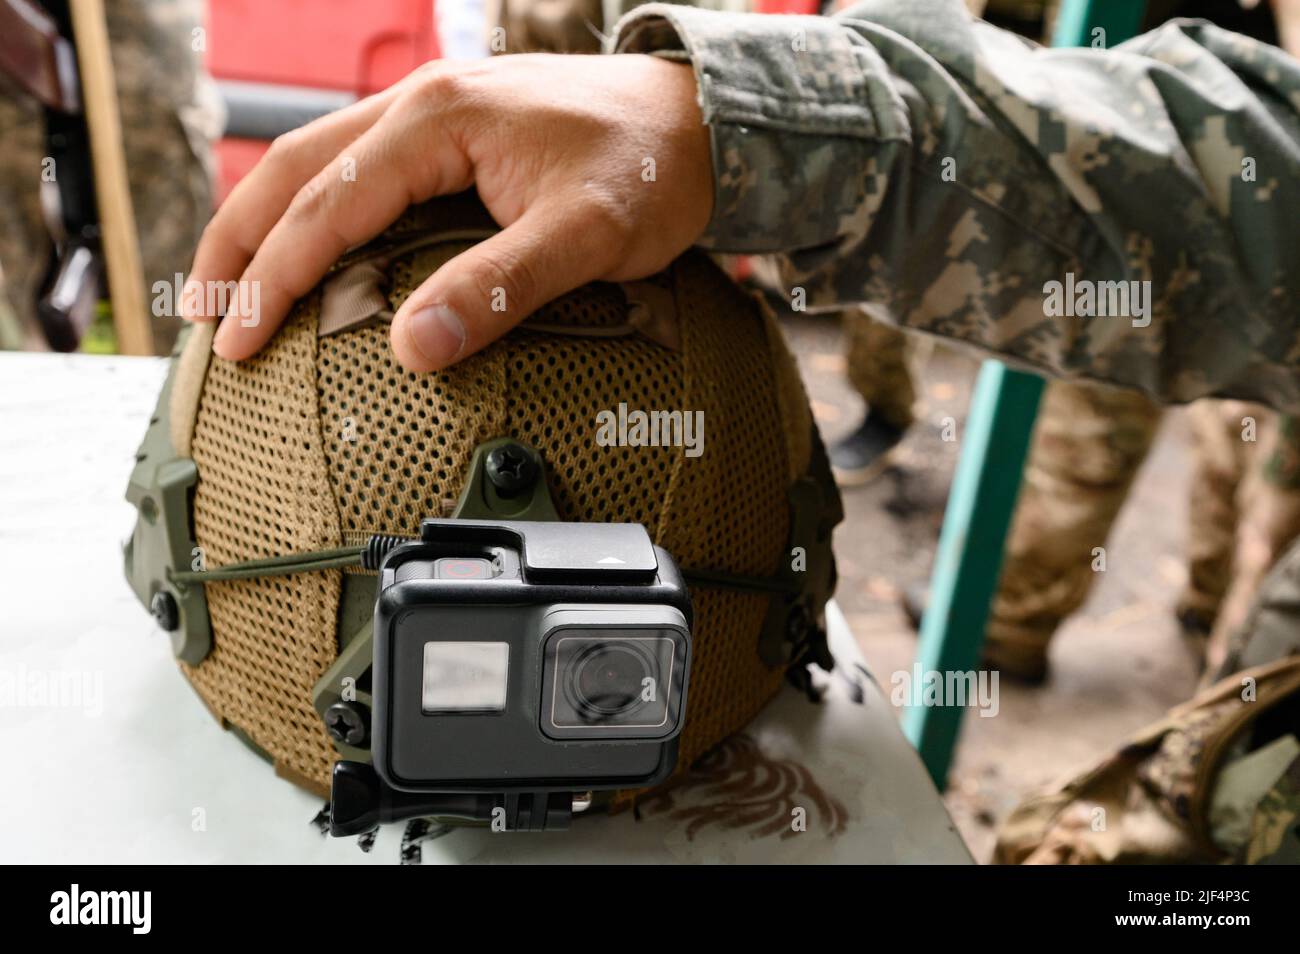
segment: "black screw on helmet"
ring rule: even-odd
[[[509,497],[517,495],[532,484],[536,476],[537,468],[532,456],[522,447],[513,443],[506,443],[492,450],[487,456],[485,469],[489,480],[502,496]]]
[[[324,715],[324,721],[328,732],[333,739],[354,746],[359,746],[365,743],[368,735],[368,713],[354,702],[341,701],[329,706]]]
[[[150,611],[160,627],[167,632],[173,632],[178,629],[180,624],[178,607],[175,599],[172,594],[164,590],[160,590],[151,598]]]

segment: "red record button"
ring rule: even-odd
[[[480,558],[440,558],[435,562],[434,573],[436,579],[453,580],[481,580],[492,579],[495,575],[494,566],[491,560]]]

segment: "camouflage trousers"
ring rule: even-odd
[[[1244,401],[1201,402],[1191,408],[1194,434],[1199,457],[1192,484],[1189,582],[1181,602],[1184,609],[1199,615],[1210,629],[1206,663],[1210,673],[1224,665],[1233,641],[1243,638],[1244,624],[1263,581],[1300,534],[1300,424],[1296,419]]]
[[[846,341],[846,374],[852,386],[861,396],[872,412],[901,430],[906,430],[912,423],[917,412],[917,394],[914,382],[929,347],[927,340],[907,335],[894,326],[871,316],[867,310],[845,311],[842,316],[843,331]]]
[[[1105,558],[1105,541],[1155,436],[1162,416],[1160,407],[1136,392],[1054,381],[1046,389],[986,636],[989,662],[1019,672],[1042,668],[1050,639],[1058,625],[1084,602]],[[1193,405],[1190,412],[1195,459],[1190,497],[1189,574],[1179,609],[1197,617],[1211,633],[1205,662],[1211,672],[1221,663],[1231,634],[1239,629],[1261,580],[1300,531],[1300,437],[1294,420],[1243,402],[1206,400]]]
[[[106,11],[132,199],[139,236],[147,302],[153,302],[155,282],[173,283],[175,273],[186,273],[213,201],[213,145],[223,126],[223,112],[212,85],[202,72],[201,59],[206,40],[202,29],[202,0],[106,0]],[[44,348],[36,323],[35,305],[51,250],[51,239],[41,211],[40,193],[45,149],[43,115],[38,105],[6,80],[0,83],[0,277],[0,342],[9,347]],[[179,322],[166,317],[155,325],[156,344],[161,354],[170,350]]]

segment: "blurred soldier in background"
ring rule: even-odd
[[[1048,646],[1058,626],[1084,603],[1099,572],[1107,568],[1105,541],[1157,433],[1163,409],[1138,392],[1053,380],[1047,384],[1007,545],[1002,575],[986,627],[985,663],[1029,683],[1046,677]],[[1194,470],[1190,498],[1188,581],[1176,612],[1199,665],[1215,672],[1262,578],[1300,531],[1300,430],[1293,419],[1245,402],[1202,400],[1191,407]],[[1173,16],[1201,17],[1270,43],[1286,42],[1294,55],[1300,47],[1300,18],[1289,0],[1268,6],[1225,0],[1156,0],[1148,5],[1146,30]],[[912,588],[905,592],[905,608],[915,624],[923,613],[924,591]],[[850,367],[863,361],[858,348],[850,347]],[[855,345],[870,338],[850,335]],[[903,393],[913,394],[909,379]]]
[[[140,243],[147,301],[153,302],[153,283],[163,281],[171,287],[177,273],[188,273],[194,248],[212,209],[212,145],[221,133],[223,111],[211,83],[203,73],[202,58],[206,48],[202,0],[104,0],[131,192]],[[41,206],[42,159],[46,154],[43,116],[40,106],[0,75],[0,273],[0,347],[45,349],[36,321],[35,308],[53,247]],[[176,317],[155,320],[154,342],[161,353],[169,352],[180,324]]]
[[[1002,576],[987,626],[985,648],[987,663],[1029,682],[1046,676],[1048,645],[1058,625],[1083,604],[1098,573],[1109,568],[1104,544],[1152,443],[1162,418],[1161,409],[1139,392],[1050,381],[1046,389],[1009,538]],[[1294,419],[1247,402],[1203,400],[1190,407],[1193,465],[1189,502],[1188,579],[1176,611],[1198,665],[1216,670],[1262,579],[1291,542],[1300,536],[1300,431]]]
[[[51,249],[41,213],[40,196],[41,157],[45,154],[43,125],[40,107],[24,95],[4,74],[0,73],[0,192],[0,349],[43,348],[35,317],[35,303]]]
[[[1190,636],[1206,638],[1204,662],[1207,679],[1222,666],[1264,578],[1300,533],[1300,429],[1294,416],[1280,415],[1260,405],[1236,401],[1199,402],[1190,408],[1194,444],[1197,455],[1191,491],[1189,546],[1189,579],[1178,608],[1179,617]]]

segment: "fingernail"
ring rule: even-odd
[[[416,349],[426,361],[439,369],[453,362],[460,356],[466,341],[465,327],[459,316],[449,307],[440,304],[423,308],[413,313],[409,320],[409,329],[412,342]]]
[[[225,352],[225,345],[229,336],[227,323],[223,321],[218,327],[212,343],[212,351],[219,357],[229,360],[228,356]]]

